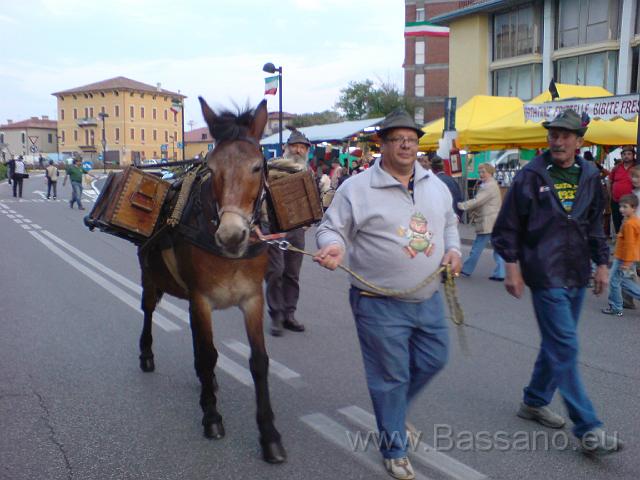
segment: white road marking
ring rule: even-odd
[[[216,366],[224,371],[246,386],[253,388],[254,384],[253,379],[249,370],[224,355],[219,353]]]
[[[31,226],[26,224],[24,224],[20,226],[22,227],[22,228],[26,230],[31,230]]]
[[[23,223],[23,221],[17,218],[15,218],[12,220],[16,223],[21,224]]]
[[[290,369],[284,365],[270,358],[269,367],[269,372],[286,381],[301,378],[300,374]],[[249,359],[251,351],[249,346],[236,340],[224,341],[226,346],[246,359]]]
[[[459,480],[477,480],[486,479],[487,476],[443,453],[436,450],[431,446],[426,443],[421,441],[411,457],[415,458],[424,464],[440,471],[454,479]],[[377,431],[377,427],[374,415],[357,406],[354,405],[337,410],[354,423],[368,431]]]
[[[37,224],[33,223],[32,224],[31,226],[35,229],[41,229],[42,227]]]
[[[13,219],[15,218],[15,215],[9,214],[7,214],[7,217]]]
[[[140,308],[140,300],[135,298],[81,263],[57,247],[39,233],[31,230],[29,233],[46,247],[61,258],[63,260],[102,287],[117,298],[140,314],[143,314]],[[180,327],[165,317],[156,313],[153,317],[153,322],[166,331],[171,331],[180,330]],[[42,233],[48,233],[43,230]]]
[[[139,295],[143,294],[141,286],[109,268],[94,259],[55,235],[43,229],[44,234],[88,264],[110,277],[117,282]],[[158,306],[188,324],[190,323],[189,314],[183,310],[163,299]]]
[[[300,417],[300,420],[327,440],[337,446],[351,454],[357,460],[371,469],[381,474],[388,475],[384,467],[382,458],[379,452],[373,447],[361,450],[355,451],[348,435],[349,429],[325,415],[320,413],[315,413]],[[417,472],[415,478],[423,480],[428,480],[429,478]]]

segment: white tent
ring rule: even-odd
[[[366,128],[375,126],[384,119],[382,118],[376,118],[372,119],[368,119],[312,126],[299,128],[299,130],[306,135],[310,142],[315,143],[327,141],[344,140],[349,138],[357,134]],[[276,133],[261,140],[261,145],[277,145],[279,142],[279,134]],[[291,132],[287,129],[282,132],[283,143],[285,144]]]

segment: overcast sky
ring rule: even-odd
[[[196,97],[201,94],[211,105],[256,104],[263,98],[265,74],[261,67],[268,61],[283,67],[283,110],[294,113],[314,112],[332,108],[342,88],[353,80],[392,81],[402,90],[404,50],[404,2],[400,0],[74,0],[2,0],[0,12],[0,43],[3,47],[0,69],[0,123],[43,115],[56,119],[56,100],[51,93],[119,76],[123,76],[152,85],[161,82],[162,88],[187,94],[185,121],[195,121],[195,127],[204,126]],[[269,96],[269,111],[278,111],[278,96]]]

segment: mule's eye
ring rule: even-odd
[[[256,165],[258,166],[255,166],[252,170],[253,173],[257,173],[261,171],[262,170],[262,166],[260,165]]]

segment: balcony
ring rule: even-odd
[[[96,118],[84,117],[86,118],[81,118],[77,119],[77,123],[79,127],[95,127],[99,124]]]
[[[82,152],[89,153],[97,153],[97,150],[95,145],[82,145],[78,147]]]

